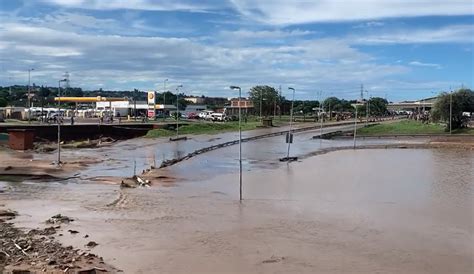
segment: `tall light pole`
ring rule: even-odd
[[[450,115],[449,128],[450,136],[452,133],[452,90],[450,90]]]
[[[366,110],[366,121],[365,125],[367,126],[368,125],[369,115],[369,102],[370,96],[369,98],[369,93],[367,90],[365,91],[367,94]]]
[[[168,81],[168,79],[165,79],[163,82],[164,86],[163,93],[163,121],[165,121],[166,117],[165,113],[167,112],[165,112],[166,104],[166,84]]]
[[[31,120],[31,106],[30,89],[30,85],[31,71],[35,70],[33,69],[35,68],[31,68],[29,69],[28,70],[28,83],[27,92],[28,98],[27,98],[28,116],[28,122],[32,121]]]
[[[293,91],[292,103],[291,106],[290,117],[290,121],[288,135],[287,141],[288,141],[287,155],[287,159],[289,162],[290,147],[292,139],[292,129],[293,115],[293,111],[295,95],[295,89],[291,87],[288,87],[288,89]]]
[[[323,91],[319,91],[319,101],[320,99],[319,106],[319,111],[320,127],[320,148],[322,145],[322,140],[323,128],[323,124],[322,107],[322,95]]]
[[[183,87],[183,85],[178,85],[176,88],[176,138],[178,138],[179,134],[179,102],[179,88]]]
[[[274,98],[274,107],[273,116],[273,120],[277,119],[276,118],[276,111],[277,103],[276,105],[277,96],[277,94]]]
[[[63,79],[58,81],[58,108],[57,123],[58,128],[57,135],[57,152],[58,150],[57,157],[57,166],[60,166],[61,164],[60,156],[61,150],[60,142],[61,136],[60,130],[61,118],[60,120],[61,111],[60,106],[61,108],[61,82],[66,82],[67,80],[68,79]]]
[[[239,118],[239,185],[240,189],[239,194],[239,200],[242,201],[242,139],[241,120],[241,88],[237,86],[230,86],[230,89],[235,90],[239,90],[238,108]]]
[[[263,98],[262,89],[260,89],[260,120],[262,120],[262,104]]]
[[[354,132],[353,147],[355,150],[356,146],[356,142],[357,126],[357,101],[356,99],[355,110],[355,115]]]

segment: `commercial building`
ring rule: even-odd
[[[233,98],[229,100],[231,105],[225,106],[224,111],[225,112],[227,116],[234,116],[238,115],[239,107],[239,99],[237,98]],[[247,115],[253,113],[254,110],[254,106],[252,101],[246,98],[241,98],[240,103],[240,105],[241,111],[243,115]]]

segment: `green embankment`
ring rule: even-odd
[[[413,135],[420,134],[445,134],[449,133],[445,131],[445,126],[440,124],[426,124],[416,121],[408,120],[404,120],[399,122],[380,124],[363,128],[358,131],[358,135],[365,135],[369,136],[380,135],[413,134]],[[474,129],[470,128],[454,130],[453,131],[454,134],[474,134]]]
[[[186,125],[180,126],[179,130],[179,134],[186,135],[211,134],[214,134],[233,131],[238,131],[239,127],[238,122],[233,122],[219,123],[193,123]],[[174,136],[177,132],[175,130],[159,129],[153,129],[148,132],[146,136],[151,138],[164,137]],[[246,123],[242,122],[242,129],[243,131],[255,129],[262,123],[254,121],[250,121]]]

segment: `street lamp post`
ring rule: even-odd
[[[292,104],[291,103],[290,121],[288,135],[287,141],[288,141],[287,155],[287,159],[289,162],[290,147],[292,139],[292,128],[293,116],[293,112],[295,93],[295,89],[291,87],[288,87],[288,89],[293,91]]]
[[[58,128],[57,133],[57,151],[58,149],[57,158],[57,166],[60,166],[61,164],[60,155],[61,151],[61,147],[60,143],[61,135],[60,129],[61,119],[60,120],[61,111],[60,106],[61,108],[61,82],[66,82],[67,80],[68,79],[63,79],[58,81],[58,108],[57,123]]]
[[[176,88],[176,138],[178,138],[179,134],[179,102],[179,88],[183,87],[183,85],[178,85]]]
[[[450,115],[449,128],[450,136],[452,133],[452,89],[450,92]]]
[[[276,102],[277,96],[275,96],[274,99],[274,105],[273,118],[275,121],[276,117],[276,106],[277,108]]]
[[[322,145],[322,140],[323,128],[323,124],[322,107],[322,91],[320,91],[319,94],[319,101],[320,99],[319,106],[319,111],[320,127],[320,148]]]
[[[164,83],[163,96],[163,121],[165,121],[166,117],[165,113],[166,103],[166,81],[167,83],[168,79],[166,79],[162,82]]]
[[[137,120],[137,114],[136,103],[137,91],[139,90],[135,89],[134,88],[133,96],[134,110],[134,114],[133,112],[135,123]]]
[[[31,120],[31,110],[30,87],[30,79],[31,71],[35,70],[33,69],[35,68],[31,68],[29,69],[28,70],[28,84],[27,91],[28,99],[27,97],[28,114],[28,121],[30,124]]]
[[[354,133],[353,146],[354,150],[356,147],[356,143],[357,127],[357,102],[356,100],[355,109],[355,114]]]
[[[260,89],[260,107],[259,105],[260,109],[260,120],[262,120],[262,104],[263,98],[262,89]]]
[[[240,189],[239,194],[239,200],[242,201],[242,139],[241,120],[241,88],[237,86],[230,86],[230,89],[235,90],[239,90],[238,110],[239,116],[239,185]]]
[[[365,125],[367,126],[368,125],[369,115],[369,97],[370,99],[369,94],[367,90],[365,91],[367,94],[366,110],[366,121]]]

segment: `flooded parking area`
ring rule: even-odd
[[[299,162],[281,163],[276,158],[282,151],[267,149],[281,146],[280,137],[245,144],[246,159],[243,177],[243,202],[238,201],[237,147],[230,147],[204,154],[166,169],[166,174],[177,179],[171,184],[157,184],[149,188],[120,189],[115,185],[107,185],[75,179],[64,182],[33,183],[23,182],[1,183],[5,193],[0,193],[3,203],[20,213],[15,224],[24,227],[35,227],[54,214],[61,213],[78,219],[66,227],[80,232],[76,235],[64,234],[60,241],[82,248],[90,238],[100,244],[92,250],[111,264],[128,273],[348,273],[472,273],[474,250],[474,151],[446,149],[391,149],[343,150],[303,159]],[[312,133],[300,134],[301,142],[295,142],[294,153],[301,155],[321,144],[319,140],[307,140]],[[351,142],[342,140],[336,144],[350,146]],[[323,141],[322,146],[329,146],[331,141]]]

